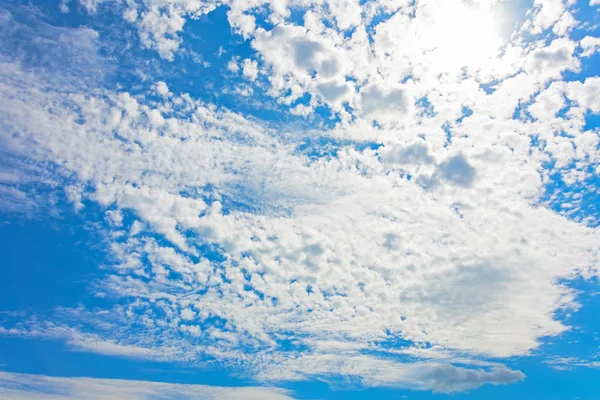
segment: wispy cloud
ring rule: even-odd
[[[194,399],[279,400],[292,399],[290,391],[268,387],[225,387],[204,385],[178,384],[144,381],[79,377],[56,377],[41,375],[22,374],[6,372],[0,372],[0,395],[9,400],[28,399],[73,399],[128,399]]]
[[[549,365],[553,368],[557,370],[572,370],[578,368],[600,368],[600,361],[593,359],[583,359],[575,357],[555,357],[545,361],[545,363]]]

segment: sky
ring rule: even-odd
[[[4,0],[0,7],[0,399],[21,399],[489,399],[598,400],[600,392],[600,0]]]

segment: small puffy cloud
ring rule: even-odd
[[[191,320],[195,317],[196,313],[192,310],[188,308],[184,309],[180,312],[180,314],[182,319],[185,320]]]
[[[313,107],[319,103],[327,105],[338,112],[344,102],[354,104],[355,83],[345,78],[350,74],[350,67],[352,63],[349,59],[350,55],[342,48],[339,38],[299,26],[288,24],[280,24],[269,31],[258,29],[252,45],[262,58],[264,70],[268,77],[271,88],[271,95],[278,97],[278,101],[288,105],[296,99],[299,93],[309,92],[314,100]],[[305,106],[296,105],[290,112],[303,114],[310,109]]]
[[[595,113],[600,113],[600,98],[597,93],[600,93],[600,77],[591,77],[586,79],[583,83],[577,81],[568,83],[566,91],[567,97],[575,102],[586,110],[589,110]]]
[[[345,81],[343,78],[319,82],[316,86],[316,90],[325,102],[332,104],[340,104],[351,99],[354,92],[354,87],[352,83]]]
[[[291,25],[278,25],[271,31],[261,31],[252,43],[253,47],[260,52],[264,59],[274,67],[276,71],[283,73],[291,72],[301,76],[309,76],[314,73],[321,77],[330,78],[341,73],[342,69],[342,63],[335,49],[325,41],[303,27]]]
[[[228,21],[234,32],[238,33],[244,37],[244,39],[248,39],[254,32],[256,28],[256,21],[254,16],[246,13],[239,9],[234,7],[228,11],[227,15]]]
[[[148,117],[150,124],[155,127],[160,127],[164,125],[165,124],[165,120],[160,111],[156,109],[150,109],[146,113]]]
[[[140,40],[143,46],[147,48],[156,50],[161,57],[169,61],[174,61],[175,53],[179,48],[182,39],[177,35],[183,28],[185,20],[180,13],[172,13],[162,12],[157,8],[153,8],[144,12],[137,23]]]
[[[116,227],[121,227],[123,224],[123,217],[122,213],[118,210],[109,210],[105,213],[107,221],[111,224]]]
[[[555,24],[561,17],[565,11],[565,2],[562,0],[535,0],[533,16],[531,24],[531,30],[535,33],[540,33]]]
[[[93,14],[97,12],[99,6],[107,0],[78,0],[79,3],[88,13]]]
[[[72,203],[75,210],[78,211],[82,210],[84,208],[83,199],[83,188],[77,186],[69,185],[64,188],[65,194],[68,200]]]
[[[239,72],[240,68],[238,62],[236,58],[234,58],[230,60],[227,65],[227,69],[232,72],[235,73]]]
[[[125,9],[123,13],[123,18],[127,21],[131,23],[133,23],[137,20],[138,16],[138,12],[135,6],[131,4],[131,6]]]
[[[70,12],[70,10],[69,5],[71,1],[69,0],[61,0],[59,4],[59,11],[60,9],[61,13],[66,14]]]
[[[531,73],[535,73],[548,78],[559,77],[561,72],[565,70],[575,70],[579,68],[579,60],[574,55],[577,43],[569,39],[555,39],[549,46],[538,49],[532,52],[526,66],[527,71]]]
[[[528,109],[531,114],[534,118],[548,121],[549,120],[556,117],[557,113],[566,106],[566,101],[564,95],[564,88],[562,84],[558,83],[552,83],[547,89],[543,91],[535,98],[535,102]]]
[[[314,110],[313,106],[309,104],[307,105],[303,104],[299,104],[289,110],[292,115],[294,115],[306,117],[311,114]]]
[[[438,165],[438,172],[440,177],[452,184],[464,187],[471,187],[476,177],[476,171],[474,167],[470,165],[463,155],[457,155],[447,159]]]
[[[579,44],[582,49],[581,57],[590,57],[600,50],[600,38],[598,37],[587,36],[581,40]]]
[[[210,12],[216,8],[216,2],[208,1],[171,2],[164,0],[159,0],[147,6],[132,2],[128,3],[129,7],[124,10],[123,18],[130,23],[135,24],[142,46],[146,48],[156,50],[161,57],[169,61],[173,61],[182,41],[180,34],[189,16],[199,17]],[[85,0],[91,4],[96,4],[101,0]]]
[[[489,371],[459,368],[449,365],[441,365],[433,368],[425,375],[425,380],[430,381],[433,386],[435,392],[443,392],[448,393],[469,390],[480,386],[484,384],[492,384],[494,385],[514,383],[525,379],[525,375],[520,371],[511,370],[502,365],[493,368]]]
[[[172,95],[167,85],[164,81],[158,81],[154,86],[155,91],[160,95],[164,97],[168,97],[168,96]]]
[[[570,12],[564,12],[556,23],[553,28],[553,33],[559,36],[564,36],[576,26],[578,21],[576,20]]]
[[[244,77],[252,81],[256,80],[258,76],[258,64],[255,60],[245,59],[242,63],[242,73]]]
[[[402,118],[408,114],[412,107],[412,101],[405,85],[379,82],[369,84],[360,88],[360,112],[363,117],[381,122],[396,120],[402,121]]]
[[[418,140],[413,143],[406,146],[400,146],[393,148],[384,147],[381,151],[382,158],[385,162],[393,164],[430,164],[434,162],[434,158],[430,154],[427,146],[424,140]]]
[[[339,29],[345,30],[360,24],[362,11],[359,0],[333,0],[328,3],[329,10],[336,21],[336,23]]]

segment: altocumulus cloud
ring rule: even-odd
[[[589,215],[576,195],[563,207],[550,207],[547,185],[559,175],[566,188],[586,186],[600,166],[599,133],[585,122],[600,111],[597,76],[563,82],[563,74],[581,72],[581,63],[599,50],[591,33],[580,42],[570,36],[574,28],[588,29],[572,17],[573,4],[556,0],[552,10],[537,3],[510,37],[499,37],[489,52],[469,56],[461,46],[477,47],[478,31],[464,36],[464,44],[449,40],[435,28],[451,14],[465,19],[488,8],[456,0],[411,2],[323,2],[167,1],[80,1],[76,3],[92,27],[56,27],[15,7],[1,10],[0,111],[3,162],[0,177],[3,213],[41,218],[73,212],[89,220],[109,256],[100,266],[103,272],[88,287],[103,302],[56,308],[50,315],[1,316],[0,335],[65,342],[69,350],[225,369],[228,373],[268,384],[302,380],[355,380],[365,387],[403,388],[448,393],[523,381],[524,373],[509,365],[513,357],[533,355],[547,337],[556,337],[569,330],[568,321],[557,315],[578,310],[577,293],[562,281],[598,278],[600,239],[597,216]],[[193,398],[290,398],[285,390],[258,387],[232,388],[87,378],[62,378],[0,373],[0,384],[12,398],[84,397],[89,389],[99,398],[146,398],[152,393]],[[242,57],[221,42],[213,54],[198,54],[185,30],[191,19],[207,20],[225,3],[228,28],[246,47]],[[186,84],[199,66],[215,68],[209,95]],[[118,9],[108,30],[99,14]],[[152,59],[128,63],[119,54]],[[550,39],[524,40],[545,31]],[[122,43],[110,29],[124,33]],[[304,11],[300,21],[292,10]]]

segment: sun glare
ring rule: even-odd
[[[480,69],[484,64],[496,58],[502,43],[498,21],[498,17],[490,7],[474,5],[467,5],[461,2],[449,2],[449,4],[439,7],[432,17],[432,27],[427,38],[429,41],[431,62],[444,71],[450,72],[466,67],[470,70]]]

